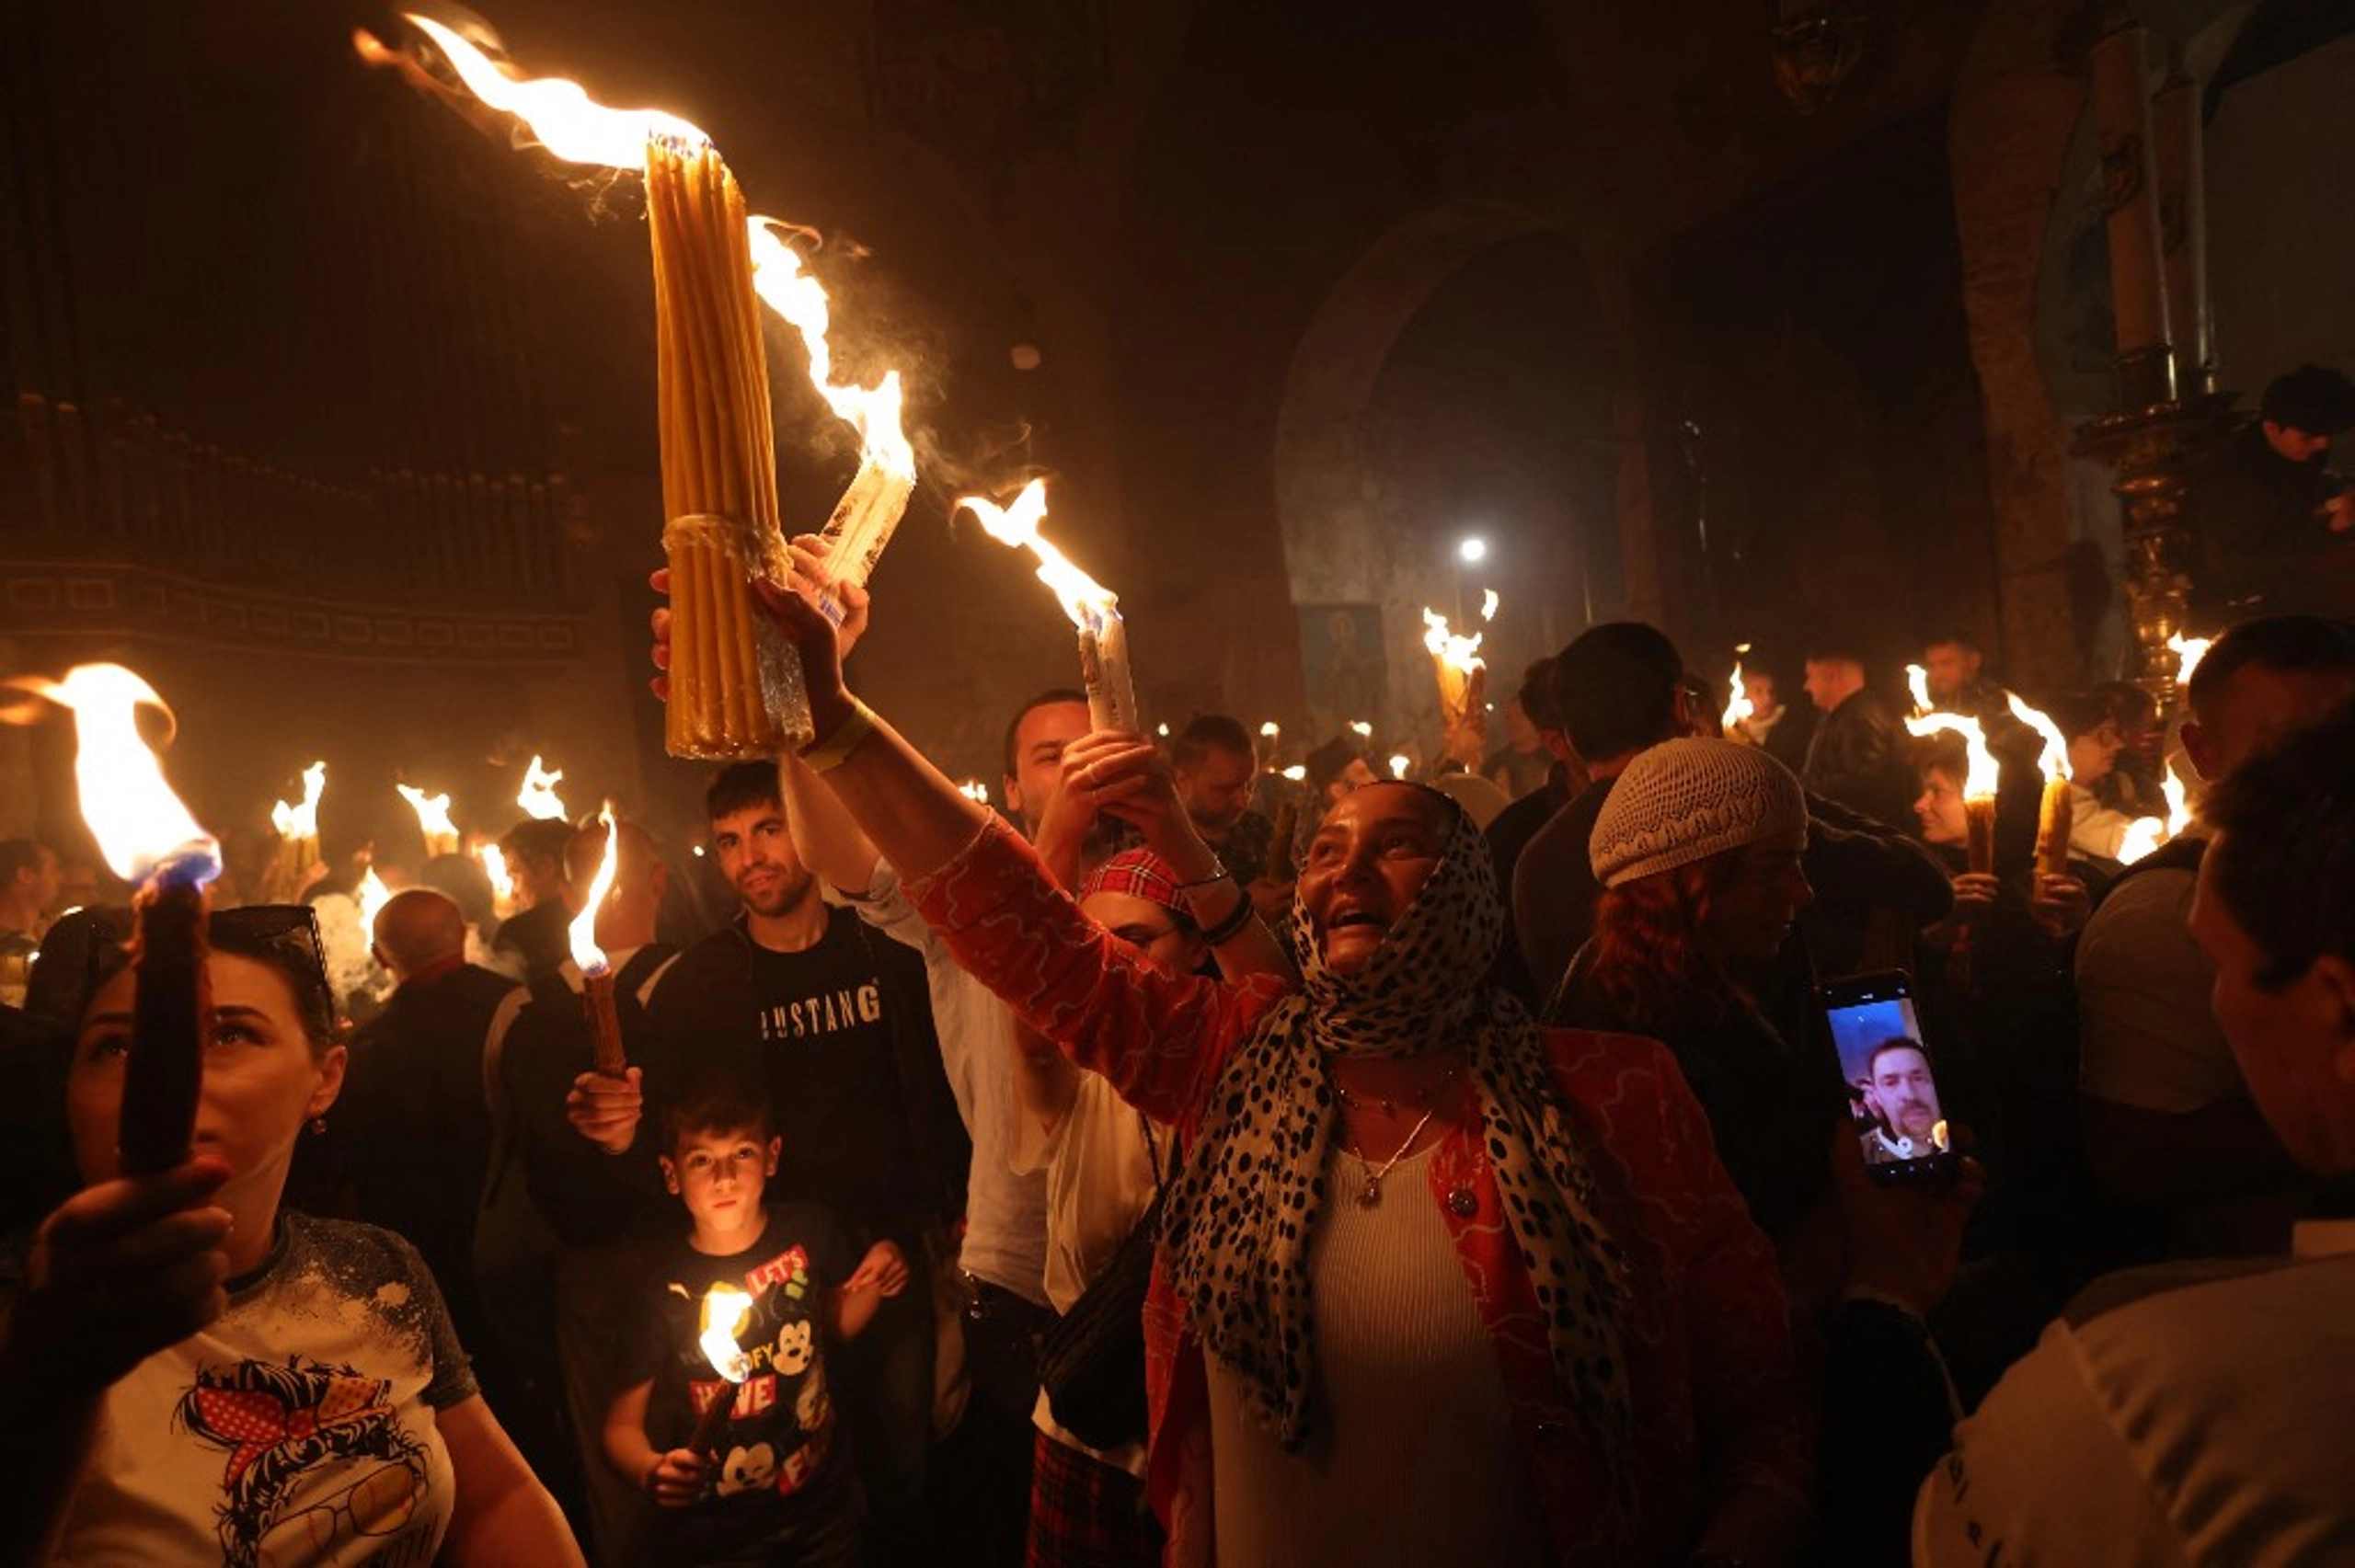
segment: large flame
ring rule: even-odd
[[[2037,732],[2043,742],[2038,765],[2046,780],[2074,778],[2067,739],[2049,715],[2028,706],[2015,693],[2007,693],[2009,707],[2014,715]]]
[[[323,759],[303,771],[304,798],[298,806],[291,807],[282,799],[274,803],[271,813],[272,826],[282,840],[303,839],[316,841],[318,835],[317,810],[324,788],[327,769]]]
[[[469,91],[496,109],[518,116],[552,155],[564,161],[632,170],[643,167],[647,141],[666,136],[698,147],[710,140],[696,126],[666,112],[653,109],[615,109],[595,103],[578,83],[559,78],[522,79],[511,75],[472,43],[441,23],[412,12],[406,18],[434,40]]]
[[[1074,627],[1086,631],[1100,624],[1104,612],[1117,606],[1118,597],[1080,569],[1038,531],[1047,512],[1045,480],[1034,478],[1008,507],[1002,509],[982,497],[959,497],[956,508],[972,512],[989,536],[1008,546],[1028,549],[1038,562],[1037,577],[1053,591]]]
[[[127,880],[140,881],[167,863],[180,875],[209,883],[220,870],[219,843],[194,818],[166,781],[156,757],[138,733],[135,713],[144,704],[170,715],[169,707],[143,677],[118,664],[76,666],[58,682],[31,677],[16,684],[74,712],[76,734],[75,776],[84,817],[111,870]]]
[[[1468,636],[1453,632],[1445,617],[1425,606],[1421,613],[1426,629],[1424,642],[1427,651],[1445,668],[1461,672],[1486,668],[1478,654],[1483,635],[1476,632]]]
[[[660,109],[613,109],[596,103],[576,82],[559,78],[520,79],[450,29],[412,12],[408,17],[435,41],[468,89],[491,108],[518,116],[552,155],[566,161],[635,172],[643,170],[648,141],[660,137],[700,146],[710,143],[705,132]],[[747,221],[754,291],[768,307],[797,329],[809,355],[810,382],[833,412],[855,429],[865,458],[891,473],[913,479],[915,456],[902,424],[902,390],[899,373],[890,370],[872,389],[834,382],[829,335],[831,310],[822,288],[780,235],[783,223],[757,215]]]
[[[2169,814],[2164,823],[2156,817],[2140,818],[2131,823],[2116,856],[2121,864],[2134,864],[2180,834],[2189,826],[2192,818],[2188,790],[2171,766],[2164,773],[2162,785]]]
[[[498,845],[486,843],[478,848],[477,856],[484,868],[493,891],[496,910],[503,916],[511,906],[515,892],[513,880],[508,869],[503,853]]]
[[[1721,727],[1729,733],[1754,715],[1754,705],[1747,695],[1744,671],[1740,657],[1750,651],[1750,643],[1737,646],[1737,659],[1729,682],[1729,702],[1722,715]]]
[[[700,1349],[716,1372],[732,1383],[742,1383],[752,1371],[752,1362],[737,1340],[752,1306],[752,1299],[742,1291],[721,1282],[709,1287],[702,1300],[703,1327],[698,1340]]]
[[[410,805],[418,818],[430,856],[454,853],[460,841],[460,831],[448,814],[452,797],[446,793],[437,795],[427,795],[421,787],[396,784],[396,790]]]
[[[2188,686],[2198,665],[2211,645],[2211,638],[2187,638],[2179,632],[2169,635],[2167,647],[2178,656],[2178,666],[2175,678],[2177,686]]]
[[[619,834],[609,799],[602,806],[598,819],[605,833],[600,865],[585,896],[580,910],[569,927],[571,956],[584,975],[603,973],[608,967],[606,956],[595,940],[595,920],[613,889],[617,871]]]
[[[392,893],[371,865],[364,872],[354,891],[354,895],[363,933],[372,941],[377,916],[391,898]]]
[[[830,303],[821,285],[803,269],[799,254],[781,238],[777,221],[757,215],[750,220],[750,248],[754,292],[775,313],[798,330],[809,357],[810,382],[833,411],[853,428],[861,444],[862,455],[895,475],[913,479],[916,460],[902,422],[902,389],[898,371],[888,371],[873,389],[833,381],[830,340]]]
[[[1999,792],[2000,767],[1986,745],[1983,732],[1976,718],[1931,711],[1924,668],[1917,665],[1908,665],[1909,686],[1919,712],[1904,720],[1908,730],[1916,737],[1947,731],[1962,736],[1966,746],[1967,772],[1962,789],[1966,798],[1993,799]]]
[[[532,818],[569,821],[569,813],[552,787],[565,776],[561,770],[548,771],[545,769],[541,756],[535,753],[532,758],[516,802]]]

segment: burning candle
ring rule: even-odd
[[[714,1452],[733,1410],[739,1388],[750,1375],[752,1365],[738,1338],[752,1312],[752,1298],[727,1284],[716,1284],[707,1290],[701,1304],[704,1324],[697,1343],[708,1363],[724,1382],[701,1413],[688,1446],[695,1453]]]
[[[2166,646],[2178,657],[2178,665],[2174,679],[2178,689],[2187,689],[2197,667],[2211,647],[2211,638],[2189,638],[2177,632],[2170,635]]]
[[[755,300],[796,327],[809,354],[811,384],[860,439],[860,466],[825,526],[837,577],[864,585],[904,510],[915,479],[914,455],[902,427],[902,387],[895,371],[869,389],[833,380],[828,297],[783,235],[791,226],[749,212],[719,154],[701,130],[662,110],[608,109],[569,80],[516,76],[447,28],[411,13],[477,99],[519,118],[557,158],[646,175],[654,252],[667,553],[672,556],[674,635],[667,742],[674,755],[759,755],[808,730],[799,662],[746,603],[749,574],[784,575],[768,390]]]
[[[460,833],[449,814],[451,797],[446,792],[438,795],[427,795],[421,788],[396,784],[396,790],[411,807],[419,820],[429,858],[457,853],[461,841]]]
[[[1754,706],[1747,695],[1745,674],[1740,657],[1750,651],[1751,644],[1743,643],[1737,647],[1737,660],[1729,681],[1729,700],[1722,716],[1721,727],[1727,738],[1746,743],[1750,739],[1745,722],[1754,715]]]
[[[531,759],[522,787],[516,799],[518,805],[528,816],[538,819],[569,821],[569,813],[552,787],[565,777],[562,771],[545,771],[541,756],[534,754]]]
[[[2121,864],[2132,864],[2180,834],[2192,819],[2186,787],[2171,767],[2165,772],[2162,785],[2169,814],[2164,821],[2157,818],[2141,818],[2131,824],[2116,855]]]
[[[512,912],[515,894],[513,879],[507,867],[502,851],[496,844],[487,843],[479,846],[477,853],[492,889],[495,913],[504,920]]]
[[[171,1169],[189,1158],[203,1069],[203,1046],[213,1013],[207,962],[208,886],[222,869],[218,844],[173,793],[136,727],[136,710],[143,703],[170,713],[146,681],[119,665],[91,665],[73,669],[61,682],[29,681],[28,687],[74,712],[77,740],[75,775],[85,818],[108,863],[118,875],[136,882],[133,965],[136,974],[132,1037],[125,1071],[119,1135],[122,1170],[132,1175]]]
[[[1905,720],[1907,730],[1917,737],[1947,730],[1962,736],[1966,746],[1967,770],[1963,786],[1967,830],[1967,866],[1973,874],[1992,874],[1994,864],[1994,820],[2000,774],[1999,765],[1987,748],[1982,729],[1975,718],[1931,711],[1924,670],[1921,666],[1908,665],[1909,684],[1919,712]]]
[[[1446,618],[1426,607],[1421,612],[1426,628],[1424,644],[1434,661],[1444,726],[1452,738],[1467,725],[1484,724],[1486,667],[1478,653],[1483,635],[1476,632],[1468,636],[1453,632]],[[1492,616],[1498,601],[1493,589],[1487,592],[1483,613],[1484,621]]]
[[[956,507],[971,511],[991,537],[1010,546],[1028,549],[1039,563],[1037,576],[1052,589],[1076,630],[1084,683],[1087,693],[1092,728],[1138,732],[1140,727],[1124,624],[1119,612],[1117,597],[1084,573],[1038,532],[1047,510],[1044,479],[1033,479],[1010,506],[1001,509],[982,497],[960,497]]]
[[[2039,875],[2063,875],[2067,869],[2074,817],[2071,768],[2067,741],[2048,715],[2030,708],[2013,693],[2008,699],[2012,714],[2037,732],[2043,743],[2039,764],[2044,779],[2036,850],[2036,867]]]
[[[615,978],[605,955],[595,940],[596,919],[614,888],[617,870],[619,833],[609,800],[602,807],[598,820],[604,832],[603,852],[580,910],[568,928],[571,955],[582,976],[584,1010],[591,1031],[594,1071],[612,1077],[623,1077],[627,1065],[619,1025],[615,992]]]
[[[319,760],[303,771],[304,796],[299,805],[291,807],[283,798],[274,803],[271,814],[272,824],[281,841],[275,869],[276,894],[290,902],[299,897],[319,855],[317,812],[327,773],[325,761]]]

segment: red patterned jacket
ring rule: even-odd
[[[1603,1220],[1626,1254],[1629,1291],[1625,1348],[1634,1410],[1641,1562],[1679,1561],[1727,1489],[1762,1484],[1809,1505],[1815,1425],[1799,1377],[1776,1263],[1716,1158],[1706,1120],[1666,1050],[1648,1039],[1555,1029],[1545,1036],[1555,1078],[1598,1185]],[[1189,1134],[1226,1059],[1286,988],[1273,976],[1227,983],[1158,970],[1081,915],[1017,836],[995,821],[942,870],[909,888],[917,909],[948,941],[957,959],[1083,1066],[1105,1074],[1132,1105]],[[1620,1562],[1596,1530],[1607,1496],[1606,1476],[1552,1368],[1545,1327],[1476,1133],[1459,1127],[1436,1150],[1428,1179],[1495,1347],[1499,1368],[1560,1562]],[[1212,1561],[1210,1429],[1201,1349],[1157,1265],[1145,1318],[1152,1429],[1149,1491],[1169,1533],[1168,1562],[1191,1565]]]

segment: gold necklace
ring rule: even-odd
[[[1459,1060],[1435,1083],[1418,1090],[1405,1097],[1411,1105],[1434,1106],[1439,1097],[1455,1079],[1463,1068]],[[1334,1092],[1342,1104],[1352,1108],[1364,1109],[1369,1102],[1336,1079],[1332,1082]],[[1385,1116],[1395,1117],[1399,1114],[1396,1103],[1392,1099],[1376,1097],[1373,1102]]]
[[[1436,1114],[1436,1105],[1427,1110],[1394,1152],[1377,1170],[1353,1140],[1348,1150],[1366,1172],[1365,1180],[1358,1194],[1358,1200],[1361,1207],[1369,1208],[1376,1207],[1380,1200],[1380,1183],[1399,1162]]]

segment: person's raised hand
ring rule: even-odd
[[[1953,1180],[1933,1185],[1876,1182],[1867,1171],[1855,1129],[1844,1123],[1835,1131],[1832,1154],[1834,1195],[1844,1243],[1844,1293],[1896,1303],[1924,1318],[1950,1291],[1959,1268],[1964,1226],[1985,1189],[1985,1173],[1974,1159],[1960,1157]],[[1958,1145],[1968,1137],[1958,1129]]]
[[[788,541],[787,550],[796,576],[810,584],[822,610],[829,603],[842,612],[836,634],[840,659],[845,661],[870,624],[871,602],[867,589],[857,583],[834,576],[831,558],[834,542],[820,534],[800,534]]]
[[[578,1074],[565,1099],[566,1119],[581,1137],[608,1153],[619,1155],[631,1149],[643,1112],[642,1069],[632,1065],[619,1077],[593,1071]]]
[[[2045,932],[2058,941],[2081,929],[2090,916],[2090,892],[2084,881],[2073,875],[2038,873],[2035,877],[2035,890],[2030,906],[2031,915]]]
[[[5,1358],[12,1381],[74,1396],[95,1396],[151,1355],[178,1344],[226,1310],[227,1242],[233,1222],[230,1213],[212,1201],[231,1174],[229,1165],[216,1156],[202,1153],[167,1172],[100,1182],[67,1198],[39,1228],[29,1255],[29,1282],[6,1330]]]
[[[1149,847],[1168,860],[1166,845],[1181,833],[1190,834],[1168,762],[1152,741],[1138,734],[1108,730],[1092,732],[1067,745],[1062,756],[1061,794],[1086,805],[1091,812],[1111,816],[1138,829]]]

